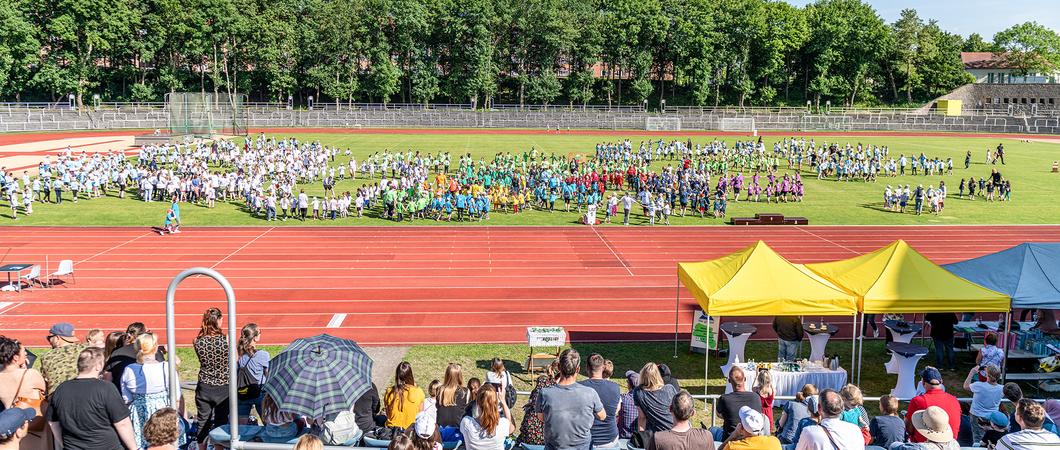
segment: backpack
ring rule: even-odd
[[[238,366],[237,375],[237,398],[241,401],[249,401],[257,399],[261,394],[261,384],[253,376],[248,368],[250,360],[249,357],[247,363]]]
[[[517,394],[516,390],[512,384],[510,373],[505,372],[507,379],[507,388],[505,391],[505,403],[509,409],[514,408],[516,402]]]
[[[325,445],[345,445],[359,433],[359,429],[356,423],[355,414],[351,411],[341,411],[331,419],[326,421],[322,426],[319,437]]]

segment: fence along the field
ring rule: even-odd
[[[175,135],[185,135],[208,136],[216,134],[229,135],[245,135],[247,131],[247,114],[245,106],[245,95],[238,95],[203,93],[169,93],[167,97],[166,106],[168,111],[169,125],[169,131]]]

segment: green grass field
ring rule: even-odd
[[[760,212],[773,212],[807,217],[811,224],[1027,224],[1056,222],[1055,197],[1060,174],[1050,173],[1052,161],[1060,159],[1060,145],[1040,142],[1022,142],[1012,139],[939,137],[816,137],[816,141],[890,146],[892,156],[918,154],[955,159],[954,176],[905,176],[894,178],[881,178],[877,183],[820,181],[805,168],[805,202],[774,204],[742,202],[729,204],[729,216],[745,216]],[[615,132],[613,136],[472,134],[428,135],[397,132],[389,134],[291,134],[303,141],[319,141],[325,145],[351,149],[359,162],[369,154],[387,149],[430,152],[449,151],[454,155],[453,171],[457,164],[457,155],[469,152],[488,161],[498,152],[523,152],[531,148],[559,154],[593,154],[595,143],[631,139],[635,145],[641,140],[650,138],[631,132]],[[161,224],[167,204],[109,197],[55,204],[35,204],[33,216],[20,216],[18,220],[0,220],[0,225],[36,225],[149,226]],[[219,203],[213,209],[188,204],[181,211],[186,226],[253,225],[288,226],[327,225],[394,225],[398,223],[378,218],[378,211],[371,211],[363,218],[352,217],[335,221],[300,221],[270,222],[251,215],[237,202]],[[918,216],[885,211],[882,207],[882,194],[887,184],[936,185],[944,179],[950,191],[944,214]],[[990,202],[957,198],[958,181],[969,176],[987,177],[995,166],[1013,183],[1012,202]],[[577,223],[578,213],[535,211],[516,214],[494,212],[486,225],[572,225]],[[1005,143],[1007,165],[990,166],[984,163],[985,150],[995,148],[999,141]],[[673,225],[718,225],[725,221],[688,216],[671,218]],[[336,186],[336,192],[352,190],[367,180],[343,181]],[[323,195],[322,185],[316,184],[303,186],[310,195]],[[10,219],[10,210],[5,199],[0,202],[0,217]],[[969,170],[963,169],[964,153],[972,150],[973,162]],[[450,224],[426,219],[401,224],[429,225]],[[781,137],[764,137],[768,149]],[[646,224],[646,220],[637,213],[631,223]],[[701,137],[692,142],[707,142],[713,138]],[[685,140],[685,136],[676,133],[671,138]],[[345,158],[340,156],[334,164],[346,163]],[[655,163],[656,169],[667,163]]]

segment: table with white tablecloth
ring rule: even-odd
[[[840,367],[838,370],[820,369],[811,369],[807,371],[788,372],[774,369],[770,370],[771,378],[776,396],[793,396],[802,389],[805,384],[812,384],[817,387],[818,391],[828,388],[838,390],[847,384],[847,371]],[[756,377],[754,372],[748,372],[745,386],[749,391],[753,387]]]

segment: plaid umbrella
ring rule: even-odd
[[[321,420],[329,415],[351,409],[356,400],[371,388],[371,372],[373,361],[355,342],[325,334],[296,340],[270,361],[270,374],[263,389],[278,405],[279,411]]]

